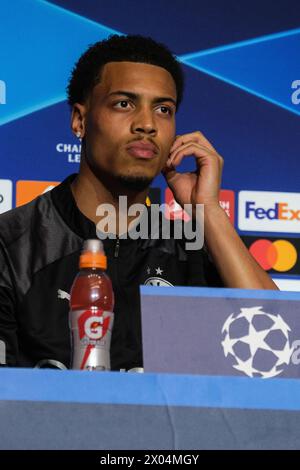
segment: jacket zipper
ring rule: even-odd
[[[117,235],[116,242],[114,252],[114,257],[117,258],[119,254],[120,242],[119,238]]]

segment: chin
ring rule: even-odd
[[[135,191],[142,191],[148,188],[151,184],[153,180],[153,177],[149,177],[144,175],[137,175],[131,174],[133,175],[119,175],[118,178],[119,183],[125,188],[128,189]]]

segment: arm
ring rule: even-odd
[[[249,252],[233,227],[225,211],[219,206],[215,207],[204,207],[204,224],[205,244],[223,281],[225,286],[237,288],[272,289],[278,289],[276,285],[263,269],[259,265]]]
[[[205,244],[226,287],[240,288],[271,289],[277,290],[277,286],[253,258],[232,226],[226,214],[219,205],[219,194],[223,164],[223,160],[210,143],[201,132],[195,132],[177,137],[170,151],[169,159],[163,173],[169,186],[173,192],[175,198],[181,206],[191,203],[194,208],[198,204],[204,204],[204,232]],[[189,155],[194,155],[197,167],[196,171],[192,173],[178,173],[174,167],[180,164],[183,158]]]

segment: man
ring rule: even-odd
[[[95,44],[80,58],[73,71],[68,88],[68,99],[72,109],[72,130],[82,141],[82,154],[79,174],[70,176],[59,186],[28,204],[2,215],[0,221],[0,339],[5,347],[5,361],[7,365],[34,366],[44,360],[68,367],[70,362],[70,336],[68,326],[68,293],[78,269],[78,258],[84,239],[96,238],[97,208],[103,204],[111,204],[119,215],[119,195],[126,196],[128,207],[135,203],[144,204],[150,183],[162,171],[179,204],[204,204],[205,249],[188,252],[179,239],[133,239],[125,236],[118,224],[116,228],[117,239],[104,239],[104,246],[108,261],[108,273],[112,280],[115,296],[115,319],[111,348],[112,370],[129,369],[142,366],[139,285],[156,281],[163,285],[222,285],[239,288],[277,289],[274,283],[252,258],[231,225],[218,200],[223,160],[201,132],[197,131],[183,135],[175,136],[175,114],[182,98],[183,76],[179,64],[166,47],[142,36],[113,37]],[[188,155],[194,156],[197,168],[196,172],[181,174],[176,172],[176,166]],[[134,219],[127,215],[127,223]]]

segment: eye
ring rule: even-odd
[[[129,102],[126,100],[121,100],[114,104],[115,107],[125,109],[128,107]]]
[[[160,106],[159,109],[161,110],[162,114],[171,115],[172,115],[173,111],[170,107],[163,105],[164,106]]]

